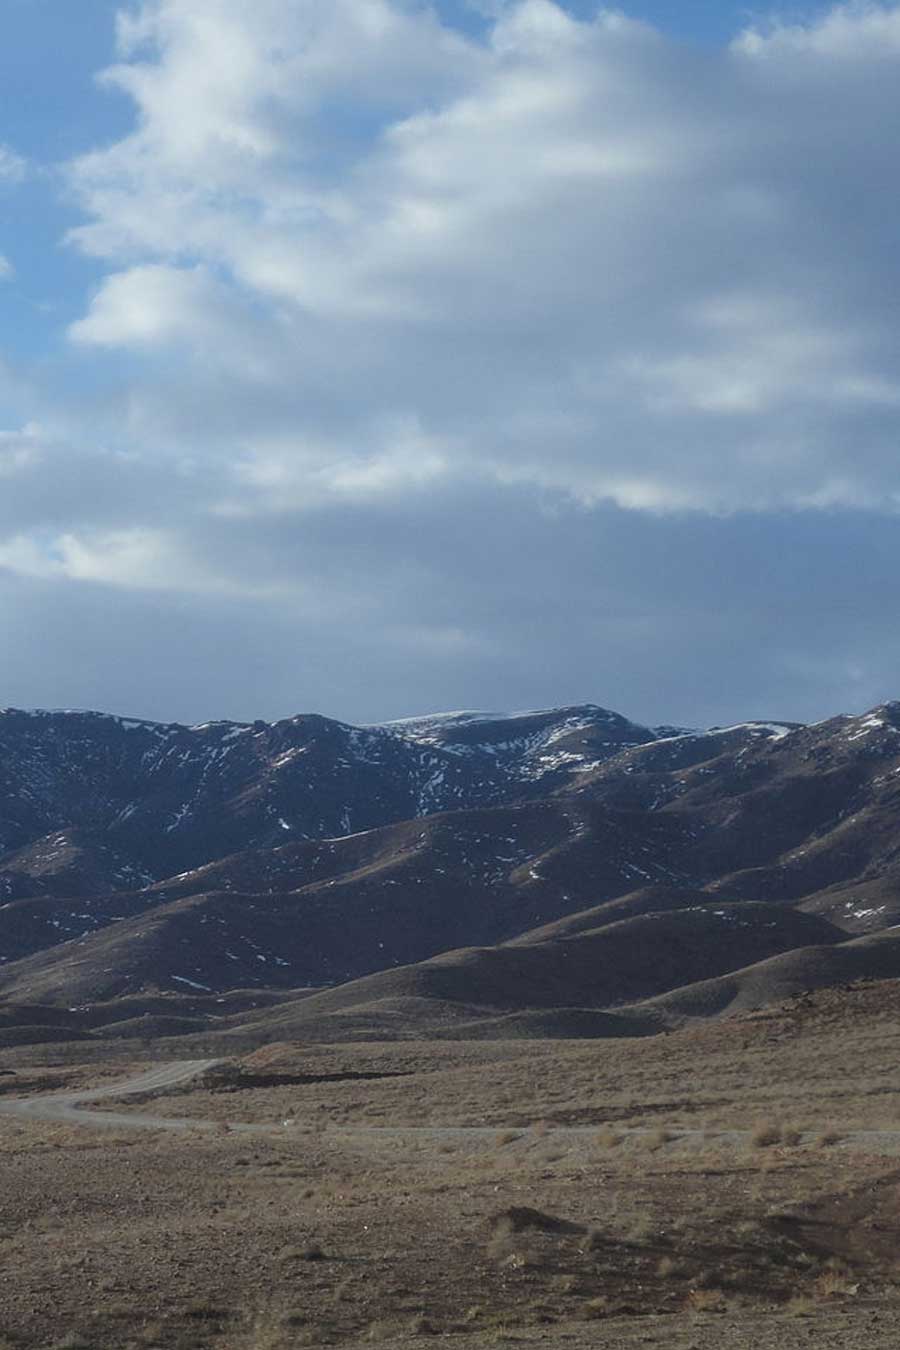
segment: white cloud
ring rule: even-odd
[[[412,493],[433,490],[452,473],[453,447],[428,436],[415,420],[399,420],[368,428],[367,454],[350,454],[344,446],[326,442],[304,442],[289,438],[254,444],[234,467],[231,476],[234,481],[215,510],[221,515],[255,515],[261,510],[277,513],[307,512],[333,501],[370,501],[407,496]]]
[[[0,478],[9,478],[39,464],[41,460],[41,451],[40,430],[35,427],[26,427],[16,432],[0,431]]]
[[[76,342],[103,347],[144,348],[180,346],[185,340],[192,347],[206,341],[215,341],[224,325],[217,311],[227,307],[228,296],[203,267],[177,268],[160,264],[145,264],[111,276],[101,285],[86,317],[70,326],[70,335]]]
[[[430,10],[387,0],[263,0],[250,11],[238,0],[150,0],[120,19],[121,62],[105,78],[134,99],[138,122],[130,137],[75,161],[69,175],[89,220],[72,238],[113,269],[71,334],[81,348],[122,348],[154,359],[130,387],[127,423],[135,436],[190,441],[193,454],[211,454],[242,487],[241,512],[270,508],[275,481],[294,506],[450,481],[493,479],[648,511],[894,504],[900,488],[895,425],[900,373],[894,335],[896,154],[889,128],[900,118],[900,11],[895,6],[841,7],[817,23],[743,34],[728,50],[699,52],[670,42],[648,26],[609,12],[579,23],[550,0],[522,0],[501,6],[483,45],[440,27]],[[416,426],[422,449],[390,446],[385,427]]]
[[[548,0],[485,0],[478,40],[451,32],[415,0],[129,0],[110,86],[134,105],[132,132],[65,167],[70,196],[84,213],[71,242],[92,257],[96,282],[63,343],[31,357],[39,326],[24,319],[0,367],[0,504],[0,596],[6,701],[124,708],[160,716],[273,715],[308,707],[363,720],[441,706],[532,706],[591,698],[651,719],[691,722],[814,715],[897,695],[898,638],[885,618],[900,602],[898,411],[896,126],[900,109],[899,5],[844,6],[815,24],[771,26],[722,49],[692,49],[619,14],[579,22]],[[0,179],[12,186],[32,169],[0,150]],[[58,294],[55,314],[72,316],[71,294]]]
[[[165,538],[160,532],[143,529],[104,532],[88,537],[69,532],[54,535],[14,534],[0,541],[0,567],[24,577],[43,579],[101,582],[113,585],[170,588],[179,565],[177,541]]]
[[[809,25],[792,24],[776,19],[763,30],[750,29],[734,41],[735,50],[771,63],[784,59],[790,62],[811,58],[817,61],[822,58],[840,61],[878,61],[883,58],[890,62],[900,56],[900,13],[892,4],[868,3],[861,0],[857,3],[837,5],[817,22]]]
[[[893,516],[900,507],[895,150],[889,133],[900,113],[897,7],[843,9],[816,25],[743,35],[729,50],[693,50],[618,14],[580,23],[548,0],[496,4],[483,41],[462,39],[412,0],[146,0],[121,21],[121,63],[105,78],[135,102],[133,133],[67,166],[85,220],[71,240],[100,264],[100,279],[53,360],[0,368],[3,426],[27,426],[0,434],[0,609],[18,669],[59,694],[6,694],[25,702],[132,704],[131,689],[143,680],[150,711],[176,716],[190,687],[196,717],[320,706],[344,716],[385,716],[423,707],[598,698],[648,717],[721,720],[829,710],[847,687],[849,663],[865,673],[866,698],[895,694],[896,653],[884,590],[900,569]],[[122,667],[122,645],[145,654]]]
[[[26,161],[8,146],[0,142],[0,182],[18,183],[25,177],[26,169]]]
[[[249,598],[291,594],[291,585],[245,584],[236,573],[229,575],[227,569],[210,570],[205,560],[192,549],[184,537],[163,528],[136,527],[123,529],[50,532],[46,530],[14,533],[0,538],[0,568],[20,577],[35,580],[92,583],[120,590],[182,592],[200,597],[222,595]]]

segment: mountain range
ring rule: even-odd
[[[361,728],[309,714],[274,723],[179,725],[79,712],[0,711],[0,1042],[41,1024],[73,1035],[136,1034],[141,1017],[187,1033],[214,1016],[220,1029],[242,1032],[262,1016],[261,1034],[346,1035],[641,1034],[685,1020],[763,1004],[824,983],[900,974],[900,702],[857,716],[841,716],[813,725],[761,721],[701,731],[640,725],[594,704],[510,715],[459,712]]]

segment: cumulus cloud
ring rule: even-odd
[[[567,657],[593,671],[611,642],[624,660],[656,662],[677,643],[667,619],[678,594],[654,602],[638,562],[613,540],[621,528],[665,574],[676,574],[653,538],[688,547],[676,528],[759,519],[784,558],[783,521],[863,512],[890,518],[900,504],[900,359],[895,338],[897,153],[890,130],[900,118],[900,5],[842,5],[804,26],[776,22],[737,34],[729,47],[694,49],[618,12],[579,20],[555,0],[484,2],[478,37],[452,29],[414,0],[141,0],[118,17],[118,61],[101,79],[134,106],[132,131],[65,166],[68,189],[83,214],[68,241],[102,269],[43,400],[40,432],[0,441],[0,475],[15,475],[17,508],[0,503],[0,571],[30,586],[98,587],[289,605],[333,644],[333,624],[352,624],[398,653],[417,649],[454,670],[498,671],[510,655],[559,682],[561,666],[536,645],[534,607],[545,619],[563,595],[595,633]],[[699,651],[736,640],[692,609],[681,616]],[[786,681],[807,668],[796,652],[778,668]],[[714,569],[725,535],[699,551]],[[747,641],[774,636],[757,613]],[[831,665],[834,687],[849,676],[842,659]],[[751,549],[742,556],[749,576],[761,565]]]
[[[385,0],[269,0],[250,11],[234,0],[149,0],[120,22],[121,62],[104,77],[134,99],[138,123],[130,137],[75,161],[69,173],[88,218],[72,239],[114,269],[71,335],[82,344],[180,349],[204,368],[227,367],[236,422],[235,471],[246,510],[255,484],[264,503],[273,474],[318,497],[325,481],[379,492],[396,473],[370,467],[409,459],[402,447],[373,448],[385,425],[418,425],[425,443],[440,442],[443,468],[640,510],[725,510],[847,503],[894,506],[900,486],[894,446],[900,375],[894,341],[896,150],[886,131],[900,116],[900,12],[892,6],[840,8],[813,25],[744,33],[727,50],[694,52],[617,13],[579,22],[551,0],[520,0],[499,9],[482,44],[440,27],[430,10]],[[251,443],[260,379],[281,405],[258,450]]]

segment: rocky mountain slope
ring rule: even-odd
[[[655,740],[658,733],[598,707],[588,706],[498,718],[464,713],[375,727],[354,727],[318,716],[298,716],[278,723],[169,725],[92,713],[0,711],[0,896],[11,898],[123,887],[129,889],[249,848],[274,847],[287,841],[337,837],[443,811],[547,796],[629,747]]]
[[[809,947],[849,953],[828,967],[859,972],[894,959],[887,947],[848,946],[851,939],[900,924],[900,703],[857,717],[839,717],[812,727],[762,722],[698,733],[643,727],[593,705],[505,717],[460,713],[361,729],[311,716],[271,724],[168,726],[85,713],[0,713],[0,998],[69,1006],[162,991],[171,997],[214,996],[232,988],[298,990],[374,978],[463,948],[502,952],[463,961],[479,997],[462,999],[468,1018],[541,1008],[539,967],[560,1006],[594,1014],[676,992]],[[501,1006],[486,987],[522,947],[530,952],[514,998]],[[655,935],[690,933],[670,961]],[[749,902],[754,923],[723,924],[737,902]],[[626,982],[612,976],[634,959],[638,974]],[[562,971],[583,969],[567,990]]]

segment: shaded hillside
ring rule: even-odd
[[[51,1044],[74,1040],[120,1037],[144,1040],[162,1035],[183,1034],[200,1031],[208,1035],[227,1028],[244,1017],[257,1018],[263,1010],[289,998],[295,1003],[299,1000],[296,990],[290,996],[272,991],[235,990],[225,996],[208,996],[198,993],[143,995],[136,998],[125,997],[100,1004],[65,1007],[11,1001],[0,1003],[0,1049],[32,1044]],[[181,1028],[176,1034],[173,1030],[176,1024]]]
[[[900,977],[900,933],[889,931],[865,936],[836,945],[801,947],[726,975],[689,985],[625,1010],[632,1015],[650,1014],[673,1026],[686,1019],[729,1015],[778,1003],[813,990],[832,988],[859,980],[885,980]]]
[[[384,727],[354,727],[318,716],[299,716],[273,724],[216,722],[192,727],[86,713],[0,711],[0,896],[4,868],[12,871],[9,895],[23,895],[21,877],[49,875],[45,862],[60,832],[76,831],[80,840],[115,854],[119,886],[140,885],[248,848],[273,847],[288,840],[333,837],[450,809],[490,805],[546,795],[628,746],[653,739],[657,733],[603,709],[588,705],[490,720],[461,714],[440,735],[427,733],[420,722]],[[86,886],[67,876],[55,894],[81,894]],[[38,845],[34,866],[27,861],[27,849]]]
[[[152,874],[134,863],[126,853],[119,851],[101,838],[96,838],[80,829],[66,826],[6,854],[0,862],[0,901],[42,896],[75,898],[144,886],[153,879]]]
[[[890,925],[900,914],[900,703],[890,703],[858,717],[840,717],[809,727],[792,728],[766,737],[758,727],[748,739],[743,728],[664,740],[631,750],[587,776],[577,793],[612,805],[683,818],[696,833],[692,851],[694,870],[705,886],[741,898],[800,902],[827,893],[824,903],[809,905],[853,932]],[[880,894],[876,904],[867,904],[865,886],[874,882]]]
[[[288,1037],[327,1033],[339,1040],[341,1030],[376,1035],[396,1031],[399,1024],[411,1035],[414,1027],[450,1028],[498,1014],[591,1009],[616,1012],[617,1008],[803,945],[837,943],[842,935],[827,923],[780,906],[745,903],[734,905],[717,904],[630,919],[568,938],[512,946],[458,950],[400,970],[382,972],[306,999],[298,1007],[286,1003],[255,1027],[273,1036]]]
[[[708,905],[714,900],[721,903],[729,899],[723,895],[711,896],[710,892],[694,887],[656,884],[643,887],[585,910],[578,911],[524,933],[510,940],[510,945],[532,944],[537,942],[566,937],[608,925],[624,919]]]
[[[445,1004],[477,1022],[484,1007],[511,1014],[542,1008],[599,1008],[656,997],[801,946],[821,945],[825,934],[879,931],[900,916],[900,704],[890,704],[863,716],[837,718],[810,728],[763,722],[697,733],[662,734],[591,706],[501,718],[465,713],[359,729],[315,717],[246,726],[164,727],[90,715],[0,715],[6,841],[30,819],[41,833],[0,858],[0,996],[66,1005],[195,987],[216,995],[235,987],[294,989],[341,984],[467,948],[503,947],[521,953],[620,927],[613,972],[596,953],[582,987],[610,986],[605,1004],[592,993],[581,1005],[548,975],[552,996],[472,1003],[458,992],[410,994],[430,1007]],[[706,968],[707,940],[659,947],[645,935],[671,920],[673,934],[714,919],[735,900],[767,905],[771,945],[759,948],[751,927]],[[476,965],[502,986],[507,958],[479,955]],[[164,864],[197,855],[200,861],[162,877]],[[450,812],[435,809],[444,798],[465,804]],[[45,826],[65,806],[73,819]]]
[[[257,859],[256,881],[272,880],[266,891],[242,892],[236,884],[253,876],[245,855],[190,876],[148,891],[82,900],[68,918],[64,901],[18,901],[0,910],[0,933],[28,955],[0,966],[0,996],[26,996],[68,1003],[115,997],[145,989],[174,989],[188,980],[214,991],[257,985],[279,987],[342,982],[379,970],[413,963],[463,945],[500,943],[570,909],[580,893],[618,892],[628,883],[635,856],[648,867],[648,836],[628,816],[589,806],[574,816],[561,801],[442,816],[349,839],[287,848]],[[566,848],[570,840],[578,852],[581,881],[563,896],[548,892],[530,862]],[[661,860],[682,845],[680,824],[660,819],[648,834]],[[220,889],[197,891],[199,881],[217,880]]]

